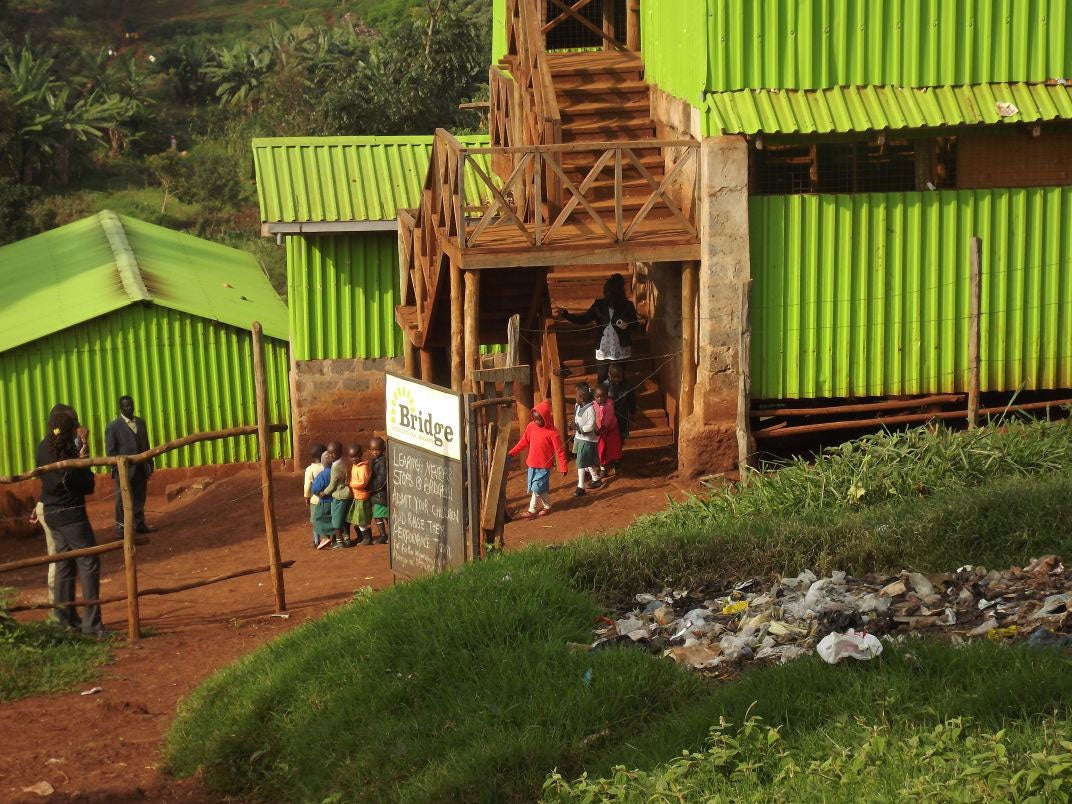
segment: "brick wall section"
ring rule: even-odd
[[[343,359],[296,361],[293,370],[293,416],[296,446],[299,451],[296,455],[298,468],[307,465],[311,444],[338,440],[344,444],[357,443],[365,446],[373,435],[382,434],[385,428],[385,404],[384,371],[402,372],[402,359],[386,359]]]

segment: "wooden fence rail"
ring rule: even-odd
[[[0,476],[0,485],[33,479],[46,472],[79,468],[114,467],[119,480],[124,516],[124,539],[84,549],[0,564],[0,573],[123,549],[126,591],[123,595],[88,602],[89,605],[127,601],[128,640],[135,643],[140,637],[140,621],[139,596],[170,594],[260,572],[271,572],[276,613],[284,612],[286,607],[282,570],[291,566],[295,562],[281,560],[274,510],[274,501],[270,446],[271,434],[285,432],[289,428],[284,424],[269,424],[267,420],[267,397],[262,327],[254,321],[251,329],[257,423],[184,436],[138,454],[64,460],[41,466],[17,475]],[[251,435],[258,436],[258,459],[269,561],[267,566],[241,570],[212,578],[171,587],[138,588],[136,547],[148,542],[135,536],[133,496],[129,480],[129,466],[148,461],[167,452],[201,442]],[[55,603],[29,604],[9,607],[12,612],[54,608]],[[65,606],[87,605],[87,601],[72,601]]]

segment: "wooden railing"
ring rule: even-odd
[[[455,203],[442,205],[455,213],[443,228],[462,251],[486,244],[500,227],[513,226],[531,247],[553,244],[569,223],[595,223],[596,237],[592,245],[628,244],[654,209],[665,208],[684,231],[697,238],[698,144],[693,140],[582,143],[506,148],[463,148],[446,131],[437,131],[436,152],[443,150],[451,188],[457,187]],[[514,157],[514,170],[501,185],[486,173],[476,157],[505,151]],[[480,191],[492,199],[488,207],[463,212],[458,199],[464,198],[467,171],[481,183]],[[636,152],[656,149],[673,155],[674,161],[660,181],[645,166]],[[647,193],[636,213],[625,213],[626,174],[645,183]],[[581,182],[574,182],[560,163],[564,154],[587,154],[583,164],[590,166]],[[562,196],[557,199],[545,178],[552,175],[562,187]],[[612,210],[601,212],[594,205],[613,198]]]
[[[551,10],[559,12],[556,16],[542,24],[541,33],[545,37],[562,24],[568,21],[573,21],[595,35],[601,41],[606,49],[627,50],[626,37],[619,36],[616,27],[616,12],[619,6],[625,6],[624,0],[597,0],[602,12],[601,25],[597,25],[581,13],[585,8],[596,6],[595,0],[545,0],[541,5],[550,5]],[[632,27],[632,20],[627,18],[627,27]]]

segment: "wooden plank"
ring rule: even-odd
[[[751,279],[740,282],[739,313],[738,377],[738,393],[736,423],[736,430],[738,445],[738,467],[742,482],[746,482],[752,462],[752,439],[750,415],[751,381],[750,368],[751,346],[751,324],[750,299]]]
[[[499,407],[495,439],[489,471],[488,482],[481,518],[481,527],[486,531],[495,531],[501,508],[503,487],[506,479],[506,464],[508,455],[511,427],[514,417],[514,404],[509,404]]]
[[[286,611],[285,591],[281,563],[280,547],[274,507],[274,493],[271,464],[270,439],[267,416],[267,389],[262,328],[259,322],[254,322],[252,326],[253,368],[254,372],[259,460],[263,511],[275,609],[278,614]]]
[[[878,427],[929,422],[933,420],[947,420],[966,419],[968,414],[967,410],[959,410],[905,415],[857,420],[847,420],[755,431],[755,438],[762,439],[787,438],[795,436],[850,429],[869,429]],[[979,416],[999,416],[1005,413],[1022,412],[1072,406],[1072,398],[1051,401],[987,408],[979,410]]]
[[[864,403],[808,408],[777,408],[752,410],[752,417],[792,417],[823,416],[911,409],[926,406],[958,403],[964,400],[964,394],[940,394],[901,400],[894,400],[872,403]]]
[[[564,186],[571,194],[571,198],[564,206],[561,212],[554,222],[549,227],[545,241],[562,226],[579,203],[604,232],[610,242],[614,243],[618,240],[601,216],[584,195],[594,183],[613,154],[613,150],[608,150],[602,154],[581,184],[579,188],[571,181],[566,173],[558,163],[551,159],[548,163],[553,172],[557,174]]]
[[[478,418],[474,405],[476,401],[475,394],[465,394],[463,410],[466,433],[465,449],[467,496],[467,515],[468,537],[466,546],[467,560],[476,560],[482,556],[482,535],[480,525],[480,502],[481,498],[479,457],[480,449],[478,434]]]
[[[616,240],[620,245],[624,240],[624,212],[623,205],[624,201],[622,148],[616,148],[615,153],[614,193],[615,225]]]
[[[471,372],[470,376],[474,383],[489,384],[503,384],[509,382],[528,383],[531,375],[531,368],[526,365],[517,365],[501,368],[482,369]]]
[[[0,564],[0,573],[3,573],[52,564],[85,556],[99,555],[124,549],[124,540],[120,539],[81,549],[22,559]],[[149,539],[145,537],[136,537],[135,541],[136,545],[144,545],[149,543]]]
[[[471,162],[475,174],[479,176],[491,191],[497,204],[501,206],[508,219],[512,221],[530,244],[535,246],[535,240],[515,211],[476,161]],[[492,217],[489,209],[489,214],[485,215],[469,242],[465,244],[466,248],[470,248],[488,221]],[[527,157],[519,163],[515,170],[515,174],[524,167]]]
[[[970,279],[969,302],[970,306],[969,317],[969,344],[968,413],[968,429],[978,428],[980,397],[980,328],[982,240],[978,237],[972,237],[970,243]]]
[[[449,241],[443,245],[451,256],[459,260],[465,271],[476,271],[487,269],[524,267],[549,267],[562,264],[579,265],[602,265],[618,263],[671,261],[697,261],[701,258],[699,242],[683,243],[671,243],[664,245],[632,242],[619,245],[609,244],[605,247],[593,247],[590,238],[585,243],[563,244],[539,249],[515,250],[468,250],[462,256]]]
[[[135,527],[135,515],[130,478],[130,466],[125,456],[118,456],[119,460],[116,468],[124,517],[123,534],[124,560],[124,568],[126,587],[128,630],[128,641],[135,644],[140,638],[140,611],[138,599],[138,590],[136,560]]]
[[[586,152],[601,152],[621,148],[640,150],[647,150],[677,148],[695,148],[699,146],[698,141],[693,139],[661,140],[654,140],[589,141],[503,147],[478,147],[465,149],[468,154],[494,155],[528,153],[559,154]]]
[[[480,344],[479,327],[480,275],[476,272],[466,271],[464,275],[464,308],[465,378],[462,386],[470,390],[474,389],[469,374],[479,367],[479,348]]]

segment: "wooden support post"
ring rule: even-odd
[[[480,471],[480,445],[478,433],[478,414],[473,406],[476,401],[476,395],[466,394],[463,398],[466,433],[465,450],[466,483],[468,514],[467,523],[466,560],[478,560],[482,554],[482,533],[480,525],[481,516]]]
[[[404,336],[404,375],[411,379],[417,379],[416,350],[410,341],[408,336]],[[295,452],[296,457],[299,453]]]
[[[681,282],[682,304],[682,352],[681,409],[679,420],[692,414],[694,406],[694,397],[697,378],[697,361],[696,357],[697,329],[698,277],[699,270],[697,262],[683,262]]]
[[[980,332],[982,241],[979,237],[972,237],[970,246],[969,339],[968,349],[969,365],[968,392],[968,428],[973,429],[978,428],[980,400]]]
[[[450,265],[450,348],[451,384],[452,391],[460,392],[464,381],[465,339],[463,316],[464,292],[462,272],[460,266],[452,259]]]
[[[464,325],[465,375],[479,368],[480,352],[479,354],[480,340],[479,324],[480,318],[479,302],[480,296],[480,271],[469,270],[464,273]],[[465,387],[472,389],[472,383],[466,379]]]
[[[641,32],[640,28],[641,16],[641,5],[640,0],[627,0],[627,20],[626,49],[635,52],[640,52],[641,48]]]
[[[140,612],[138,594],[135,535],[135,516],[130,478],[130,465],[128,456],[119,456],[116,470],[119,481],[124,518],[123,543],[128,623],[128,641],[133,644],[140,639]]]
[[[428,383],[434,383],[434,357],[431,349],[425,348],[419,349],[420,375],[419,380]]]
[[[551,366],[551,394],[552,412],[556,427],[565,445],[567,438],[565,384],[563,379],[560,375],[557,367]]]
[[[752,441],[750,411],[751,383],[750,376],[751,332],[750,297],[751,279],[740,283],[739,317],[738,370],[739,377],[736,426],[739,456],[739,470],[742,483],[747,483],[752,454]]]
[[[271,436],[268,425],[267,410],[267,388],[262,327],[258,321],[252,324],[253,356],[259,461],[262,490],[262,499],[269,560],[276,613],[286,612],[285,593],[278,534],[275,516],[271,461]]]
[[[604,50],[611,50],[615,49],[616,35],[616,29],[615,10],[617,6],[617,0],[602,0],[602,13],[603,15],[602,28],[604,36],[603,47]]]

